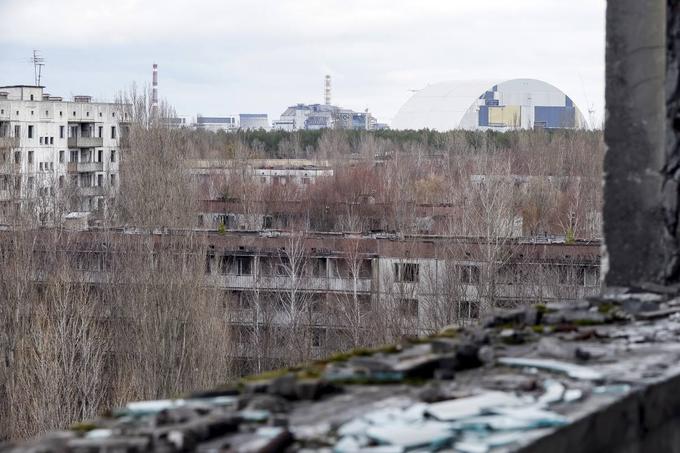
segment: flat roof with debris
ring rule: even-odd
[[[680,397],[667,389],[680,382],[680,298],[673,298],[663,287],[612,294],[570,304],[542,305],[501,313],[487,320],[482,327],[448,328],[433,337],[412,339],[378,349],[359,349],[301,366],[250,376],[209,391],[192,394],[180,399],[129,403],[108,416],[18,445],[7,445],[0,450],[17,452],[58,449],[62,451],[120,449],[128,451],[312,451],[357,452],[447,451],[468,453],[506,451],[616,451],[665,422],[664,416]]]

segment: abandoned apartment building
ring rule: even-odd
[[[310,332],[311,346],[319,357],[347,346],[337,342],[348,325],[346,309],[354,310],[361,330],[371,330],[378,323],[397,323],[406,333],[414,335],[429,333],[449,324],[465,325],[496,309],[514,308],[527,304],[577,300],[598,293],[600,286],[600,242],[576,241],[571,243],[516,239],[497,242],[471,238],[420,236],[397,237],[377,234],[257,232],[219,232],[205,230],[147,231],[128,229],[104,230],[90,228],[81,231],[63,232],[59,244],[54,246],[46,229],[44,246],[36,246],[37,280],[43,280],[58,260],[44,258],[58,249],[69,257],[69,268],[77,270],[85,281],[95,287],[113,281],[106,275],[124,267],[117,261],[139,254],[143,266],[158,267],[161,261],[180,263],[166,272],[188,272],[186,263],[193,262],[197,275],[203,275],[205,286],[220,291],[226,318],[233,328],[238,344],[247,350],[254,327],[284,330],[291,321],[291,306],[297,304],[301,317],[294,322],[301,322]],[[7,230],[0,238],[4,242],[11,241],[12,233]],[[240,358],[247,361],[248,351]]]
[[[115,192],[118,186],[121,129],[121,109],[116,104],[93,102],[91,96],[74,96],[71,101],[46,93],[43,86],[16,85],[0,87],[0,222],[4,221],[18,209],[26,209],[29,205],[38,211],[40,221],[44,224],[52,224],[58,211],[55,207],[56,200],[69,198],[65,211],[96,211],[104,207],[104,200]]]

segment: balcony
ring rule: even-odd
[[[0,149],[6,149],[19,147],[19,138],[17,137],[0,137]]]
[[[242,275],[214,274],[208,277],[212,284],[219,287],[241,289],[257,288],[265,290],[290,290],[294,285],[298,290],[309,291],[332,292],[352,293],[354,290],[354,281],[351,279],[308,277],[301,278],[293,284],[290,278],[282,276],[267,276],[261,275],[257,277],[253,275]],[[356,291],[362,293],[366,293],[371,291],[371,279],[358,279],[356,283]]]
[[[103,138],[99,137],[84,137],[79,136],[75,137],[69,137],[67,142],[69,148],[90,148],[99,147],[103,146]]]
[[[80,173],[99,172],[103,172],[103,162],[69,162],[67,165],[67,171],[70,173]]]
[[[98,196],[103,196],[105,192],[104,187],[96,186],[93,186],[89,187],[82,187],[79,189],[80,195],[85,197]]]

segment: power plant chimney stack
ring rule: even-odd
[[[158,66],[155,62],[153,65],[152,92],[152,113],[155,117],[158,112]]]
[[[331,105],[331,76],[326,74],[325,79],[325,88],[324,93],[325,105]]]

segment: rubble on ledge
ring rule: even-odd
[[[373,350],[355,350],[304,366],[248,377],[232,385],[178,399],[130,403],[107,417],[84,423],[21,444],[0,446],[1,452],[142,452],[217,451],[250,452],[297,451],[367,452],[442,451],[473,453],[504,451],[519,451],[541,438],[598,411],[624,396],[677,374],[680,349],[680,298],[674,300],[671,294],[647,289],[643,292],[624,291],[577,303],[540,305],[498,314],[485,322],[482,327],[445,329],[438,335]]]

